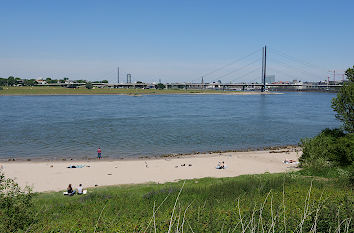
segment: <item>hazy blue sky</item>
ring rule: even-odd
[[[128,71],[132,76],[133,81],[156,81],[161,78],[163,82],[182,81],[200,81],[201,76],[225,64],[254,53],[241,61],[204,77],[207,82],[220,79],[224,82],[260,80],[261,48],[266,44],[269,48],[269,73],[276,74],[276,80],[289,80],[296,78],[303,80],[321,80],[328,76],[328,70],[336,69],[339,74],[348,67],[354,65],[354,1],[298,1],[215,1],[200,0],[156,1],[33,1],[2,0],[0,7],[0,77],[7,77],[11,75],[27,78],[46,77],[97,80],[107,79],[112,82],[116,80],[116,66],[120,66],[122,80]]]

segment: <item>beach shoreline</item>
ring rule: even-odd
[[[30,186],[34,192],[63,191],[70,182],[75,187],[82,183],[85,188],[101,186],[119,185],[126,184],[159,183],[172,182],[185,179],[195,179],[209,177],[233,177],[246,174],[259,174],[267,172],[272,173],[286,172],[296,170],[297,164],[285,164],[283,160],[292,160],[297,161],[302,152],[299,147],[289,147],[270,150],[261,150],[255,151],[231,152],[198,153],[165,157],[155,157],[128,159],[77,160],[27,161],[5,161],[0,163],[5,176],[10,178],[14,178],[21,187]],[[217,163],[225,161],[226,169],[216,169]],[[77,168],[67,168],[74,165]]]
[[[147,154],[147,155],[119,157],[107,156],[103,155],[105,161],[122,161],[120,160],[129,161],[134,161],[144,159],[152,160],[151,159],[169,158],[173,158],[186,157],[199,154],[210,154],[232,152],[240,152],[263,151],[276,151],[284,149],[284,150],[291,149],[302,150],[298,145],[287,144],[289,145],[266,146],[262,147],[255,147],[236,149],[227,150],[205,151],[199,151],[195,152],[195,151],[187,153],[171,153],[156,155],[151,155]],[[97,160],[97,156],[91,156],[93,157],[85,156],[68,156],[61,155],[57,156],[53,156],[33,157],[17,157],[9,156],[4,158],[0,158],[0,163],[13,162],[40,162],[61,161],[70,161],[74,162],[91,161]]]

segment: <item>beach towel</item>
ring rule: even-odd
[[[83,193],[81,194],[87,194],[87,190],[83,190]],[[69,193],[67,192],[63,192],[63,195],[69,195]],[[79,195],[81,195],[80,193]]]
[[[71,165],[66,168],[82,168],[86,166],[84,165]]]

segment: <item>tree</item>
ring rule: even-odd
[[[337,97],[332,100],[332,108],[337,112],[336,117],[338,119],[343,122],[343,126],[346,131],[350,133],[354,133],[354,65],[353,68],[348,68],[346,72],[345,72],[348,79],[348,82],[343,84],[343,85],[337,94]]]
[[[108,83],[108,80],[102,80],[102,83]]]
[[[80,83],[87,83],[87,81],[85,80],[76,80],[73,82]]]
[[[87,82],[86,85],[85,85],[87,89],[92,89],[93,88],[93,84],[91,82]]]
[[[7,84],[8,86],[12,86],[16,84],[16,81],[14,77],[12,76],[10,76],[7,80]]]
[[[3,78],[0,78],[0,86],[6,86],[7,84],[7,79]]]
[[[156,89],[161,89],[159,90],[164,89],[165,89],[165,85],[161,83],[159,83],[156,85]]]
[[[38,83],[36,81],[35,79],[28,79],[30,80],[25,79],[24,81],[24,85],[27,86],[33,86]]]
[[[354,65],[353,68],[348,68],[345,73],[349,81],[354,82]]]

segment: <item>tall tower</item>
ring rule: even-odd
[[[119,67],[117,67],[117,81],[118,85],[120,80],[119,79]]]
[[[129,72],[127,75],[127,83],[131,83],[131,74]]]

